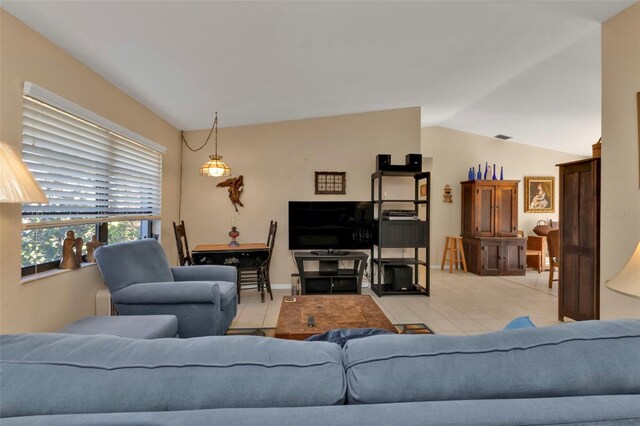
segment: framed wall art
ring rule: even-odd
[[[552,177],[525,177],[524,188],[525,197],[524,201],[525,213],[551,213],[555,212],[555,177],[551,176]]]
[[[315,194],[346,194],[346,172],[315,172]]]

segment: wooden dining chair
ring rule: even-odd
[[[549,276],[549,288],[552,288],[552,284],[554,280],[554,273],[557,267],[559,276],[560,263],[559,242],[559,229],[552,229],[547,235],[547,242],[549,254],[550,267]]]
[[[269,273],[271,260],[277,229],[277,221],[271,221],[267,238],[268,254],[266,259],[261,264],[254,267],[244,267],[238,269],[239,275],[239,281],[238,285],[240,290],[247,287],[252,288],[255,286],[256,289],[261,292],[261,300],[264,301],[264,290],[266,289],[272,301],[273,297]]]
[[[176,241],[178,255],[179,257],[179,266],[194,265],[190,254],[184,221],[181,221],[181,225],[177,225],[173,222],[174,233]]]
[[[545,256],[544,254],[546,249],[545,245],[546,237],[534,236],[527,236],[526,256],[527,266],[536,269],[540,273],[544,270],[545,262],[544,260]],[[524,232],[525,231],[519,230],[517,232],[519,237],[525,237]]]

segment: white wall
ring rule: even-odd
[[[392,154],[392,163],[404,163],[406,153],[420,153],[420,107],[236,127],[221,128],[218,135],[218,152],[232,169],[233,176],[243,175],[245,187],[240,200],[245,204],[236,215],[228,197],[227,188],[216,188],[216,184],[224,179],[199,176],[198,169],[214,151],[213,142],[203,150],[195,153],[183,148],[182,207],[182,218],[185,222],[191,249],[198,244],[225,243],[229,241],[228,233],[234,216],[240,233],[239,242],[265,242],[270,220],[278,220],[278,232],[271,267],[272,284],[290,283],[290,273],[297,272],[288,249],[288,200],[370,200],[370,177],[375,168],[376,153]],[[314,175],[315,171],[346,171],[346,195],[314,195]],[[385,188],[389,197],[410,194],[413,186],[404,180]],[[205,140],[208,130],[185,132],[185,136],[191,145],[198,146]],[[224,113],[219,120],[224,126]]]
[[[575,155],[554,151],[435,126],[421,129],[421,150],[423,157],[432,158],[431,164],[432,180],[431,209],[432,222],[431,227],[431,265],[440,265],[444,246],[444,237],[448,235],[461,235],[461,215],[460,182],[467,180],[468,167],[477,167],[480,162],[483,171],[487,160],[492,167],[495,162],[498,172],[503,167],[505,180],[520,180],[518,207],[519,229],[525,231],[525,235],[535,235],[532,230],[540,219],[558,221],[558,169],[555,164],[584,158]],[[524,176],[556,176],[555,213],[524,213]],[[446,184],[452,187],[453,203],[444,203],[442,195]],[[589,145],[596,141],[583,141]]]
[[[640,3],[636,3],[603,24],[602,31],[602,140],[602,200],[601,223],[601,318],[640,317],[640,301],[608,290],[603,284],[619,271],[633,252],[640,238],[639,140],[638,135],[639,121],[635,94],[640,91]]]

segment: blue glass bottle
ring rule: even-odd
[[[476,177],[476,180],[482,180],[481,164],[479,164]]]
[[[493,167],[493,171],[492,180],[497,180],[496,171],[496,166],[494,162]]]
[[[488,167],[488,162],[486,162],[485,165],[484,178],[483,176],[484,181],[485,179],[486,181],[489,176],[488,175],[488,171],[489,165]]]
[[[476,176],[475,170],[475,166],[471,168],[470,176],[470,180],[475,180]]]
[[[501,166],[500,179],[501,180],[503,180],[503,166]]]

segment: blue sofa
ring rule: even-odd
[[[640,320],[582,322],[537,329],[519,329],[474,336],[381,335],[349,341],[343,349],[335,343],[291,341],[251,336],[222,336],[181,339],[142,340],[109,336],[91,336],[52,334],[8,335],[0,337],[0,422],[3,426],[22,425],[180,425],[221,424],[313,425],[430,424],[446,425],[583,424],[631,425],[640,423]]]
[[[237,272],[235,267],[219,265],[170,267],[161,245],[153,239],[145,239],[100,247],[95,253],[96,261],[113,300],[120,315],[175,315],[178,321],[178,335],[182,338],[216,335],[223,335],[237,313]]]

